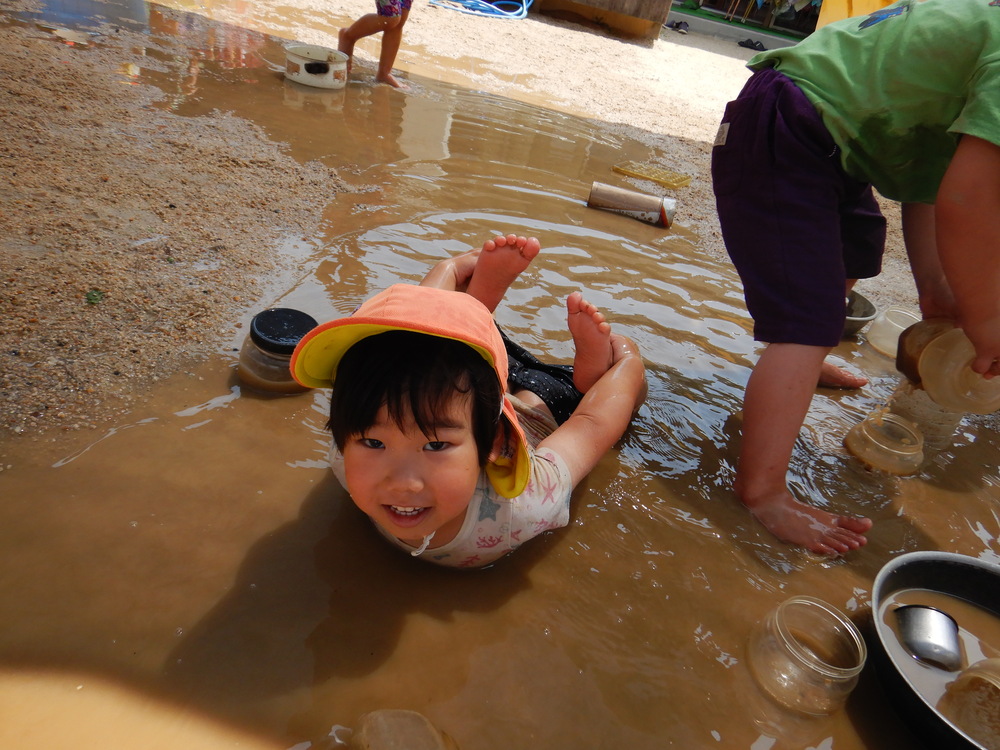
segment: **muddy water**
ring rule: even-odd
[[[158,6],[147,7],[150,32],[190,39],[190,59],[175,73],[132,71],[169,94],[164,106],[192,118],[218,107],[252,119],[302,159],[320,159],[352,177],[360,191],[332,199],[321,226],[299,246],[302,275],[269,303],[301,308],[321,320],[348,313],[371,292],[397,280],[417,281],[432,262],[509,229],[540,237],[544,251],[511,292],[497,319],[523,344],[554,361],[572,357],[562,303],[569,291],[583,287],[620,330],[638,340],[649,365],[650,397],[626,437],[574,493],[572,525],[533,541],[491,569],[473,572],[440,570],[396,554],[375,535],[325,468],[324,393],[270,399],[243,392],[235,380],[236,340],[198,369],[163,382],[147,406],[111,431],[4,444],[0,477],[0,704],[9,708],[0,740],[72,736],[75,747],[117,747],[145,733],[170,746],[336,747],[362,713],[383,707],[420,710],[467,750],[523,748],[916,747],[868,669],[845,711],[823,720],[780,713],[755,691],[743,653],[751,626],[786,597],[803,593],[819,596],[866,624],[872,578],[892,555],[919,549],[941,549],[997,559],[997,433],[987,422],[964,422],[952,448],[933,457],[921,473],[904,479],[867,471],[840,446],[845,431],[888,398],[899,381],[891,362],[858,341],[845,342],[837,353],[873,379],[864,392],[819,395],[796,451],[792,484],[813,502],[876,519],[868,547],[844,560],[829,562],[779,545],[740,509],[731,492],[742,391],[756,352],[733,270],[704,256],[683,223],[683,191],[678,191],[678,225],[669,231],[585,207],[590,183],[608,179],[613,162],[654,157],[650,147],[591,121],[431,80],[414,79],[410,94],[355,84],[335,93],[288,85],[267,65],[283,55],[275,40]]]

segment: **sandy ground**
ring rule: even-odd
[[[283,239],[309,233],[333,191],[349,189],[332,170],[318,164],[298,164],[253,124],[228,114],[186,120],[154,106],[161,92],[129,79],[123,69],[141,46],[127,31],[105,28],[83,54],[44,29],[11,20],[9,13],[29,7],[25,2],[0,1],[0,266],[3,272],[0,299],[0,431],[31,435],[51,429],[73,429],[115,419],[155,383],[233,338],[233,323],[264,296],[264,282],[287,264],[279,250]],[[664,31],[658,41],[625,40],[600,28],[534,14],[520,21],[483,18],[418,3],[410,17],[397,63],[402,79],[424,74],[628,127],[669,155],[662,165],[695,176],[681,195],[677,221],[698,234],[706,251],[726,262],[715,216],[708,170],[711,143],[724,105],[742,87],[750,52],[725,39]],[[372,10],[367,0],[338,1],[335,12],[313,0],[292,0],[288,37],[334,46],[337,25]],[[886,274],[863,290],[879,304],[915,304],[897,233],[891,236]],[[355,76],[370,77],[378,47],[377,38],[358,44]],[[261,5],[256,18],[215,16],[222,20],[265,29],[267,5]],[[134,59],[148,70],[154,58]],[[170,49],[159,64],[167,70]]]

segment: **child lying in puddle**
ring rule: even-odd
[[[332,388],[329,428],[332,432],[331,467],[358,507],[368,515],[384,535],[403,550],[445,566],[474,567],[490,564],[536,535],[568,524],[570,492],[622,435],[646,394],[644,366],[633,341],[612,332],[602,313],[576,291],[567,298],[568,323],[576,349],[573,367],[544,364],[505,337],[491,317],[510,285],[540,251],[539,241],[507,234],[486,242],[483,247],[438,263],[419,285],[397,284],[365,301],[350,317],[320,325],[303,338],[292,357],[292,372],[301,385]]]

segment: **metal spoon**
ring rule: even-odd
[[[963,659],[957,622],[950,615],[933,607],[922,605],[904,605],[894,611],[899,628],[902,646],[917,660],[938,668],[953,672],[962,669]]]

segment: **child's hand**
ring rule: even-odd
[[[971,369],[989,379],[1000,375],[1000,319],[994,319],[973,325],[963,326],[963,329],[975,348],[976,356],[971,365]]]

